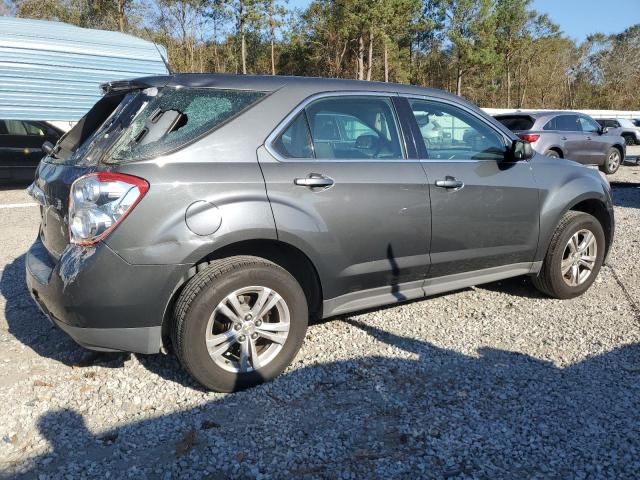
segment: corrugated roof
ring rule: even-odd
[[[151,75],[166,74],[167,70],[157,49],[151,42],[124,33],[82,28],[59,22],[0,17],[0,118],[7,119],[56,120],[76,121],[100,98],[99,85],[105,82]],[[159,47],[166,57],[165,48]]]

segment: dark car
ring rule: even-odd
[[[63,132],[57,128],[44,122],[36,121],[12,120],[0,120],[0,182],[14,181],[21,182],[29,182],[33,180],[36,168],[39,162],[44,155],[42,148],[43,143],[48,141],[54,144],[59,140]]]
[[[584,164],[599,166],[600,170],[607,174],[612,174],[616,172],[624,160],[626,153],[626,143],[624,137],[612,135],[606,135],[607,130],[602,127],[592,118],[582,113],[562,111],[556,112],[545,111],[541,112],[519,112],[494,116],[497,120],[515,133],[521,138],[531,143],[535,150],[549,157],[569,159]]]
[[[184,74],[108,84],[105,96],[55,147],[39,166],[31,192],[42,204],[40,234],[26,256],[27,285],[33,298],[50,319],[82,345],[92,349],[156,353],[173,349],[186,369],[207,388],[229,392],[274,378],[289,365],[302,345],[309,318],[325,318],[526,274],[541,291],[558,299],[582,295],[594,281],[614,238],[614,218],[609,184],[597,171],[536,154],[529,145],[471,103],[441,91],[397,84],[307,78]],[[437,142],[429,123],[437,124]]]

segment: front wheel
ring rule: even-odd
[[[614,174],[619,168],[622,162],[622,157],[620,152],[621,151],[614,147],[608,150],[606,157],[605,163],[601,166],[600,165],[600,170],[607,174]]]
[[[200,383],[209,389],[221,392],[229,392],[244,389],[275,378],[291,363],[301,346],[307,329],[308,317],[306,298],[302,289],[294,277],[278,265],[261,258],[249,256],[236,256],[214,261],[192,278],[181,293],[176,303],[172,336],[174,348],[183,366]]]
[[[550,296],[561,299],[568,299],[581,295],[591,286],[598,274],[604,258],[605,248],[605,238],[603,228],[596,218],[584,212],[569,211],[562,218],[554,233],[544,260],[542,268],[538,276],[533,278],[533,282],[537,289]]]

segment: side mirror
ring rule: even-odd
[[[46,155],[50,155],[52,154],[54,150],[54,146],[51,142],[47,141],[45,141],[42,145],[41,149]]]
[[[511,151],[511,159],[515,161],[527,160],[533,157],[534,151],[530,143],[522,140],[514,140],[512,144]]]
[[[609,127],[602,127],[600,130],[600,135],[604,135],[608,133],[609,131]]]

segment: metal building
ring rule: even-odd
[[[104,82],[150,75],[167,73],[161,54],[166,57],[165,48],[124,33],[82,28],[59,22],[4,17],[0,17],[0,119],[63,121],[77,121],[100,97],[99,85]]]

